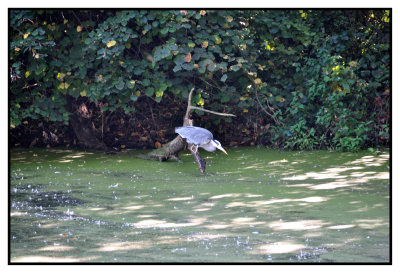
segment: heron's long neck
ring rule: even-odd
[[[210,152],[214,152],[216,150],[216,146],[214,145],[213,141],[210,141],[210,142],[204,145],[199,146],[201,147],[207,151]]]

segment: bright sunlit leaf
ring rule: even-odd
[[[157,90],[156,93],[156,97],[162,97],[163,95],[163,91],[161,90]]]
[[[116,41],[114,40],[112,40],[106,43],[107,48],[108,47],[111,47],[116,45]]]
[[[258,78],[254,80],[255,83],[259,85],[260,83],[261,85],[262,81],[260,78]]]
[[[77,32],[81,32],[82,30],[82,26],[77,26],[76,30],[77,28]]]
[[[191,60],[191,53],[189,52],[184,58],[185,62],[189,63]]]
[[[202,106],[204,106],[204,99],[200,97],[198,103],[197,101],[197,105]]]
[[[207,48],[208,46],[208,41],[203,41],[201,45],[203,49],[204,48]]]
[[[67,83],[62,83],[57,87],[60,89],[67,89],[69,86],[69,84]]]
[[[65,73],[58,73],[57,75],[57,79],[62,80],[63,80],[66,75]]]

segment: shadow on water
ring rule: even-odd
[[[367,152],[355,153],[333,153],[325,151],[300,152],[286,152],[253,148],[240,148],[229,150],[229,157],[218,153],[205,153],[208,175],[201,175],[189,154],[182,153],[183,163],[169,162],[153,162],[136,159],[125,153],[106,155],[102,153],[65,150],[11,150],[10,197],[11,218],[10,241],[11,262],[150,262],[253,262],[257,263],[326,262],[389,262],[389,187],[389,152],[372,155]]]

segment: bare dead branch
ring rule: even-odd
[[[222,113],[213,111],[198,107],[194,106],[191,106],[191,110],[199,110],[205,112],[211,113],[216,115],[225,116],[230,116],[235,117],[235,115],[226,113]]]

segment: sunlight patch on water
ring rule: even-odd
[[[313,185],[308,188],[312,189],[317,190],[322,190],[333,189],[347,187],[352,187],[364,184],[378,179],[381,180],[385,179],[389,180],[389,173],[387,172],[381,172],[371,176],[366,176],[362,177],[358,176],[356,178],[338,179],[332,182],[325,183],[316,185]]]
[[[254,254],[276,254],[289,253],[296,252],[301,249],[305,248],[305,245],[294,243],[296,242],[290,241],[281,241],[283,242],[279,242],[263,245],[262,245],[251,251],[250,252]]]
[[[75,249],[76,249],[76,247],[61,245],[50,245],[38,249],[38,251],[54,251],[58,252],[71,251]]]
[[[60,160],[57,162],[62,163],[69,163],[74,161],[70,159],[63,159],[65,160]]]
[[[232,221],[233,226],[237,227],[242,226],[247,226],[251,225],[255,226],[256,225],[265,224],[265,222],[258,221],[257,222],[255,217],[236,217],[238,218],[234,218]]]
[[[40,255],[31,255],[29,256],[23,256],[15,258],[12,258],[11,261],[17,263],[76,263],[97,259],[98,257],[96,256],[79,258],[75,257],[67,257],[69,256],[63,257],[56,257]]]
[[[376,219],[360,219],[355,221],[359,227],[367,229],[373,229],[382,226],[388,226],[388,223],[382,219],[380,218]]]
[[[228,194],[224,194],[210,197],[209,199],[214,199],[229,198],[234,197],[238,197],[242,194],[235,193],[232,193]]]
[[[351,228],[355,227],[355,225],[351,224],[347,224],[349,225],[337,225],[326,227],[328,229],[339,230]]]
[[[231,227],[231,225],[229,224],[219,223],[215,223],[217,224],[210,224],[205,226],[205,228],[209,230],[213,230],[226,229]]]
[[[363,169],[363,167],[354,166],[354,167],[331,168],[326,169],[326,171],[320,172],[308,172],[302,175],[297,175],[290,177],[285,177],[281,179],[286,180],[294,180],[292,181],[300,180],[304,180],[313,179],[317,180],[332,179],[346,178],[348,176],[346,175],[339,175],[340,173],[351,170],[356,170]]]
[[[95,211],[108,210],[106,208],[102,207],[95,207],[91,208],[87,208],[87,210],[91,211]]]
[[[166,201],[184,201],[193,200],[194,197],[192,196],[190,197],[179,197],[166,199]]]
[[[126,251],[132,250],[145,249],[152,247],[151,242],[147,241],[139,241],[131,242],[133,241],[129,241],[127,242],[112,242],[103,244],[100,248],[97,249],[97,251],[104,252]]]
[[[228,236],[221,234],[211,234],[207,233],[207,234],[202,233],[200,234],[196,234],[188,236],[187,236],[186,240],[189,241],[196,241],[207,240],[214,239],[225,238]]]
[[[382,154],[378,156],[380,157],[370,156],[372,155],[364,156],[356,160],[349,162],[352,164],[361,164],[365,166],[371,167],[372,166],[380,166],[388,161],[389,157],[389,154]]]
[[[139,210],[145,207],[144,205],[135,205],[131,206],[126,206],[121,208],[121,209],[126,210]]]
[[[141,222],[130,224],[133,226],[137,228],[169,228],[188,227],[197,226],[203,224],[206,220],[206,218],[196,217],[198,218],[191,219],[185,223],[180,223],[168,222],[164,220],[149,219],[140,221]]]
[[[13,211],[15,212],[11,212],[10,215],[11,217],[18,216],[27,216],[28,214],[27,212]]]
[[[285,163],[290,162],[288,160],[284,159],[280,160],[272,161],[268,162],[269,165],[273,165],[281,163]]]
[[[289,184],[285,186],[290,188],[293,187],[300,187],[300,188],[313,186],[315,184],[307,183],[304,183],[300,184],[292,184],[291,185]]]
[[[273,199],[265,201],[261,200],[257,201],[253,201],[249,202],[251,204],[256,206],[269,205],[277,203],[299,202],[308,202],[312,203],[319,202],[324,202],[330,199],[328,197],[312,196],[310,197],[295,199],[288,198],[280,199]]]
[[[325,222],[321,220],[302,220],[298,221],[290,222],[278,221],[274,221],[269,223],[268,226],[275,230],[303,230],[318,229],[324,226],[330,224],[327,222]]]

